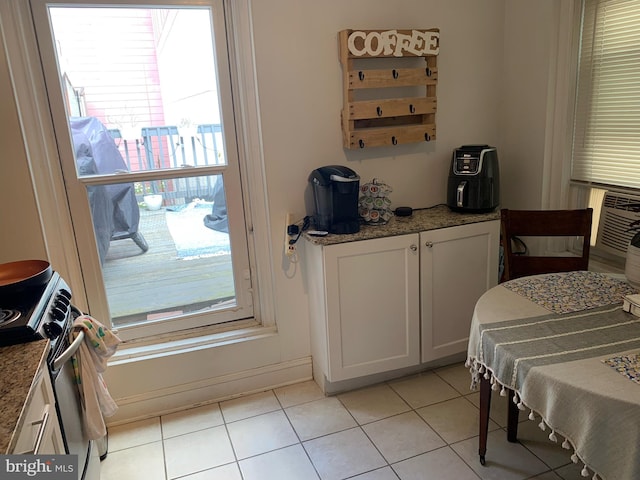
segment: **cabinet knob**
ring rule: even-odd
[[[409,247],[412,252],[416,252],[418,249],[418,248],[415,244],[411,244],[413,245],[409,245],[411,246]]]
[[[425,244],[426,247],[431,248],[433,247],[433,242],[429,241],[428,240]]]

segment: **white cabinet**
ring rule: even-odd
[[[11,453],[16,454],[64,454],[65,450],[55,404],[55,399],[50,378],[45,366],[38,371],[29,396],[30,400],[23,410],[20,430],[16,432],[17,438]]]
[[[476,301],[487,290],[497,284],[499,236],[499,221],[493,220],[408,234],[326,245],[304,244],[311,319],[311,346],[315,380],[326,390],[327,384],[420,365],[466,351],[471,318]]]
[[[475,305],[480,296],[490,288],[497,284],[499,264],[498,254],[499,244],[499,221],[489,221],[427,231],[420,234],[421,320],[421,362],[427,362],[466,351],[471,320]]]
[[[419,234],[410,234],[383,238],[324,246],[306,245],[310,288],[312,349],[315,376],[322,373],[330,383],[419,364],[420,359],[419,330]]]

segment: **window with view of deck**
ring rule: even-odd
[[[108,317],[124,338],[135,338],[253,318],[253,294],[251,274],[250,237],[245,220],[227,40],[227,25],[222,0],[213,0],[190,5],[167,2],[146,2],[105,4],[32,0],[39,44],[80,257],[84,272],[99,272],[85,275],[91,314]]]

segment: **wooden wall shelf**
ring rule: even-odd
[[[342,118],[343,144],[345,148],[354,149],[430,141],[436,138],[435,116],[437,108],[436,90],[438,77],[437,58],[439,47],[439,29],[426,29],[422,30],[344,30],[339,33],[340,59],[342,65],[344,85]],[[404,68],[398,59],[405,57],[424,58],[425,65],[414,68]],[[385,98],[384,90],[392,88],[410,90],[412,95],[394,98]],[[380,89],[380,98],[370,99],[357,98],[358,91]],[[416,96],[413,87],[424,88],[424,96]],[[388,68],[379,68],[382,61]],[[371,59],[384,59],[378,62],[368,61]]]

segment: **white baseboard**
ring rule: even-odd
[[[312,379],[311,357],[303,358],[244,371],[191,383],[184,384],[129,397],[114,399],[119,407],[115,415],[106,419],[107,426],[114,426],[170,413],[201,405],[213,403],[249,394],[267,390]]]

